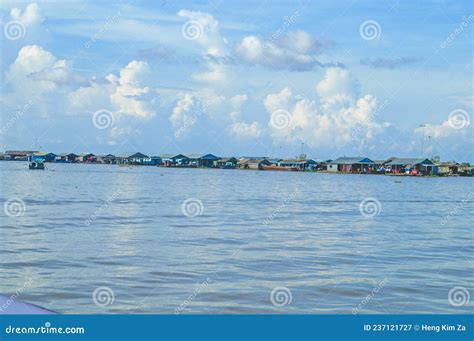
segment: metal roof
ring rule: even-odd
[[[362,163],[366,164],[370,164],[374,163],[372,160],[366,157],[340,157],[331,162],[337,164],[358,164]]]
[[[39,152],[32,154],[35,156],[42,156],[51,155],[55,155],[56,157],[56,154],[51,152]]]
[[[421,158],[394,158],[389,162],[385,164],[388,165],[419,165],[417,164],[426,165],[434,165],[429,159]]]
[[[192,154],[187,154],[186,156],[191,159],[198,159],[203,155],[201,154],[194,153]]]
[[[219,159],[219,162],[228,162],[232,160],[238,161],[237,160],[235,157],[223,157]]]
[[[177,158],[188,158],[188,157],[182,154],[160,154],[159,156],[162,158],[170,158],[168,159]]]
[[[135,153],[129,156],[129,158],[148,158],[150,157],[140,152],[136,152],[138,153]]]

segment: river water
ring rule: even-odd
[[[120,167],[113,165],[47,164],[47,171],[29,170],[25,162],[0,162],[2,181],[0,194],[4,208],[1,213],[0,274],[0,294],[16,296],[20,299],[63,313],[416,313],[472,313],[473,279],[473,178],[432,178],[201,169],[171,169],[152,167]]]

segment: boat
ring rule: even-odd
[[[29,169],[32,170],[38,169],[40,170],[44,170],[45,168],[44,163],[40,161],[30,161],[29,164]]]
[[[300,171],[300,169],[296,167],[286,167],[274,165],[263,165],[263,170],[267,170],[282,171]]]
[[[15,315],[20,314],[26,314],[30,315],[32,314],[36,315],[49,314],[57,314],[57,312],[29,303],[22,301],[17,299],[15,295],[10,296],[0,295],[0,315],[3,314]]]

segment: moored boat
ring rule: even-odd
[[[267,170],[282,171],[298,171],[301,170],[296,167],[286,167],[274,165],[263,165],[263,170]]]
[[[29,163],[29,169],[36,170],[34,169],[44,170],[45,168],[44,163],[39,161],[32,161],[30,162]]]

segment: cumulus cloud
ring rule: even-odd
[[[214,56],[225,56],[226,42],[221,36],[219,26],[219,22],[210,14],[205,12],[185,10],[183,9],[178,12],[178,16],[189,19],[183,26],[183,37],[196,41],[206,49],[206,54]]]
[[[57,58],[50,52],[37,45],[27,45],[20,50],[16,59],[10,66],[7,77],[10,83],[16,90],[25,94],[38,96],[44,93],[62,90],[63,86],[80,84],[84,82],[82,78],[77,76],[72,73],[69,63],[65,60],[61,60]]]
[[[232,122],[230,126],[230,131],[233,136],[242,139],[246,139],[257,138],[261,136],[262,130],[260,126],[259,122],[255,121],[249,123],[241,118],[241,109],[243,105],[247,102],[248,98],[247,94],[240,94],[232,97],[229,101],[231,105],[232,111],[229,115]]]
[[[216,124],[224,118],[220,115],[223,111],[228,110],[229,103],[225,96],[217,93],[211,89],[206,88],[198,91],[188,92],[182,92],[177,94],[178,98],[172,110],[172,113],[169,119],[174,129],[175,137],[182,137],[190,133],[198,120],[203,122],[204,125],[209,123],[208,119],[212,120]]]
[[[279,93],[273,94],[268,94],[264,100],[264,105],[267,110],[271,113],[275,111],[283,109],[286,110],[288,109],[290,100],[292,97],[292,92],[290,88],[288,87],[284,87]]]
[[[243,122],[244,121],[240,122],[234,122],[231,127],[231,131],[233,135],[239,138],[246,138],[244,139],[253,138],[258,138],[261,134],[261,130],[260,125],[259,123],[255,121],[251,123]]]
[[[426,124],[415,129],[415,133],[422,134],[426,136],[430,136],[435,139],[440,139],[452,137],[460,137],[465,136],[472,135],[472,127],[470,123],[470,119],[469,115],[466,111],[462,110],[456,110],[454,115],[451,116],[440,124]]]
[[[393,58],[384,58],[378,57],[380,58],[366,58],[360,60],[361,65],[370,66],[368,67],[377,68],[394,69],[419,62],[422,59],[418,58],[409,57]]]
[[[203,49],[203,59],[207,67],[208,71],[194,74],[193,78],[199,81],[208,82],[221,82],[226,79],[228,68],[223,61],[229,58],[228,53],[227,41],[220,34],[219,22],[210,14],[204,12],[184,10],[178,12],[178,16],[189,19],[182,25],[182,33],[184,38],[198,43]]]
[[[39,6],[35,3],[31,3],[22,10],[21,8],[12,8],[8,16],[4,17],[3,33],[10,40],[19,42],[23,45],[36,43],[44,39],[48,34],[47,29],[41,26],[45,19],[42,14]],[[3,48],[5,49],[16,48],[17,44],[6,44]]]
[[[206,89],[191,93],[181,93],[173,108],[169,119],[174,129],[174,134],[177,138],[186,136],[192,132],[198,120],[204,125],[208,124],[207,120],[211,119],[214,124],[218,124],[227,125],[230,119],[229,131],[231,135],[238,138],[252,138],[259,137],[262,132],[260,125],[257,121],[248,122],[241,118],[241,108],[247,101],[249,97],[245,94],[239,94],[230,98],[220,95],[209,89]],[[226,110],[231,110],[229,116],[225,117],[219,114]]]
[[[190,111],[194,108],[197,103],[195,99],[192,94],[185,93],[182,98],[177,101],[176,106],[172,109],[172,114],[169,119],[173,126],[178,127],[187,125],[192,116],[191,117],[192,111]]]
[[[10,15],[12,19],[17,20],[21,22],[27,26],[31,26],[39,24],[44,20],[41,14],[39,6],[35,3],[31,3],[26,7],[24,11],[18,8],[14,8],[10,10]]]
[[[154,98],[158,95],[148,86],[146,86],[150,73],[148,64],[146,62],[138,61],[133,61],[120,71],[120,77],[116,77],[115,75],[109,75],[107,78],[110,82],[116,86],[116,91],[110,97],[111,103],[118,108],[118,113],[126,115],[137,116],[143,118],[149,118],[155,115],[153,104]]]
[[[329,100],[335,97],[335,96],[339,97],[343,96],[350,97],[358,92],[358,86],[356,80],[351,77],[348,70],[339,68],[331,68],[326,71],[324,79],[317,84],[316,89],[317,93],[321,98],[325,100]]]
[[[296,31],[292,31],[288,33],[280,39],[273,41],[266,41],[254,35],[244,37],[236,47],[236,52],[244,61],[276,69],[288,69],[302,71],[309,70],[317,66],[323,67],[336,66],[343,66],[336,63],[323,63],[318,61],[317,57],[321,52],[321,45],[306,32],[301,30]]]
[[[193,78],[200,81],[209,82],[221,82],[225,80],[227,76],[227,67],[224,65],[213,62],[208,62],[208,69],[210,69],[206,72],[201,73],[193,75]]]
[[[117,118],[124,116],[136,117],[146,119],[153,117],[156,113],[155,107],[158,96],[157,90],[148,85],[151,84],[149,65],[145,62],[139,61],[132,61],[119,71],[119,75],[109,74],[103,82],[91,82],[87,87],[81,87],[75,91],[69,94],[70,108],[71,111],[85,111],[94,112],[100,109],[106,109],[112,111]]]
[[[330,69],[326,71],[325,77],[316,87],[319,100],[314,100],[293,96],[291,89],[287,88],[282,89],[279,93],[267,95],[264,101],[264,106],[270,114],[269,128],[274,141],[297,142],[304,142],[311,147],[332,146],[342,146],[366,139],[371,139],[388,127],[389,123],[377,123],[375,119],[380,108],[376,99],[372,95],[357,96],[355,81],[351,79],[346,70],[336,69]],[[284,115],[279,122],[275,115]]]
[[[68,94],[68,114],[73,115],[91,115],[91,124],[95,123],[94,114],[100,112],[111,113],[113,124],[106,129],[97,132],[97,142],[114,146],[121,143],[128,137],[135,136],[140,133],[139,126],[144,120],[148,120],[156,115],[159,104],[159,94],[157,89],[151,86],[152,80],[150,69],[146,62],[134,60],[130,62],[116,74],[111,73],[103,79],[92,79],[87,86],[83,86]]]

